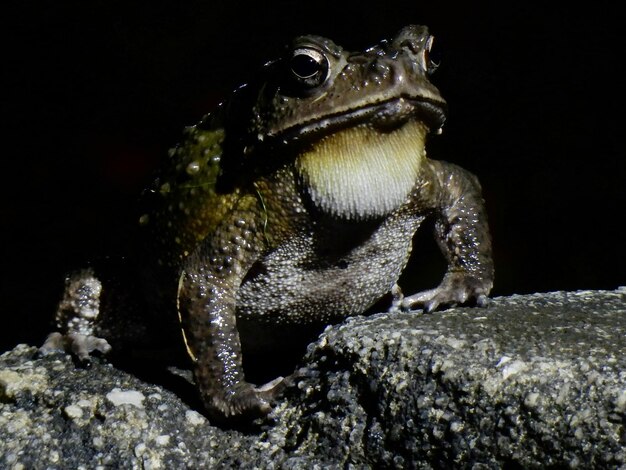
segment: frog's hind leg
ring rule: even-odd
[[[40,349],[40,353],[45,355],[63,351],[71,353],[82,363],[88,363],[92,352],[97,352],[104,354],[110,352],[111,347],[106,339],[100,338],[96,335],[96,327],[101,311],[100,305],[102,290],[102,284],[92,269],[88,268],[74,272],[65,279],[65,290],[62,298],[58,305],[55,317],[56,327],[62,332],[55,332],[50,334]]]

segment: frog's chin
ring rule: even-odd
[[[330,215],[346,219],[370,219],[384,216],[394,211],[407,201],[412,190],[418,179],[422,163],[425,157],[425,142],[427,127],[419,121],[411,120],[404,125],[389,132],[381,132],[368,125],[361,125],[336,132],[321,139],[297,157],[296,167],[311,201],[319,210]]]

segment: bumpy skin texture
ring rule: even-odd
[[[433,70],[427,56],[433,40],[424,26],[409,26],[390,40],[360,53],[347,52],[327,39],[312,36],[298,37],[280,60],[267,64],[254,82],[237,90],[231,98],[197,126],[188,129],[185,141],[173,151],[161,176],[144,195],[140,226],[148,255],[140,264],[152,303],[166,306],[165,310],[177,308],[200,394],[209,414],[217,420],[247,419],[263,415],[270,411],[270,399],[281,388],[280,379],[260,389],[245,381],[242,365],[242,345],[252,351],[288,341],[290,328],[331,323],[365,311],[386,294],[392,293],[394,308],[435,310],[439,307],[474,302],[482,306],[492,286],[493,266],[485,211],[477,178],[455,165],[427,159],[424,149],[426,134],[440,130],[445,118],[445,102],[426,76]],[[436,236],[449,266],[439,287],[404,298],[396,283],[410,255],[412,237],[425,217],[435,218]]]

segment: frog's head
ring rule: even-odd
[[[422,159],[425,135],[430,131],[439,131],[444,124],[446,103],[428,77],[435,67],[428,57],[434,40],[425,26],[407,26],[391,40],[385,41],[362,52],[349,52],[327,39],[316,36],[297,37],[282,58],[266,64],[256,83],[240,88],[225,106],[225,149],[243,156],[241,163],[263,164],[255,157],[259,154],[286,155],[297,155],[296,164],[305,182],[309,185],[312,199],[320,208],[338,215],[353,217],[384,215],[405,200],[416,179]],[[368,193],[394,193],[380,203],[358,202]],[[387,186],[399,186],[393,180],[405,180],[395,191]]]

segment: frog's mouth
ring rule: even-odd
[[[351,109],[347,112],[343,111],[325,115],[305,123],[268,134],[269,138],[273,137],[286,144],[307,139],[314,139],[319,135],[324,136],[351,127],[366,124],[380,132],[392,131],[404,125],[410,120],[422,121],[431,132],[439,132],[446,119],[446,106],[444,102],[421,98],[404,96],[400,97]]]

